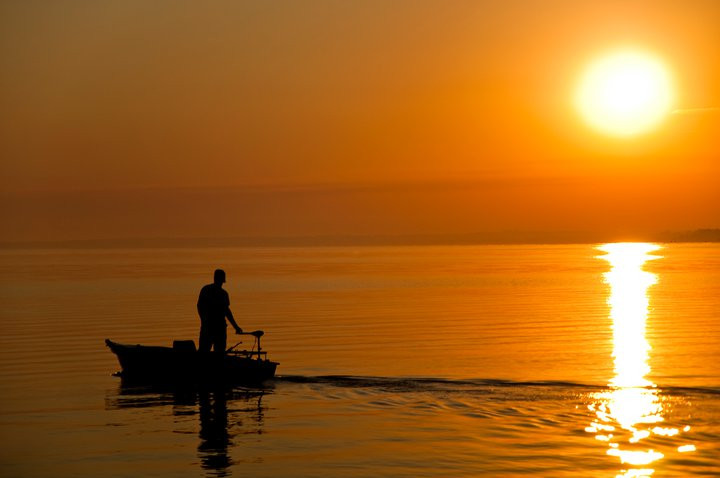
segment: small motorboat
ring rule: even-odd
[[[261,349],[260,338],[265,334],[261,330],[241,334],[255,337],[252,350],[237,350],[239,343],[230,348],[223,354],[213,352],[203,353],[197,351],[193,340],[175,340],[172,347],[119,344],[108,339],[104,342],[117,357],[122,370],[119,374],[124,381],[131,382],[161,384],[258,384],[274,377],[278,363],[269,360],[266,352]]]

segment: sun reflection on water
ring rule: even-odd
[[[622,464],[640,467],[625,470],[618,476],[631,477],[644,477],[653,475],[655,469],[647,467],[663,458],[664,454],[646,445],[643,441],[654,436],[674,436],[681,432],[678,428],[660,426],[663,421],[663,405],[655,385],[647,377],[651,371],[649,361],[651,347],[646,337],[646,325],[649,307],[648,289],[657,282],[657,275],[642,269],[645,263],[662,257],[651,254],[661,248],[657,245],[644,243],[614,243],[598,247],[606,254],[599,257],[610,262],[610,270],[603,275],[610,288],[609,304],[613,335],[614,376],[609,384],[611,390],[594,395],[596,401],[588,407],[596,415],[591,425],[585,428],[587,432],[594,433],[597,440],[608,443],[607,454],[618,458]]]
[[[600,249],[608,254],[601,257],[610,262],[611,270],[604,274],[605,280],[610,286],[609,305],[613,331],[615,375],[609,385],[617,387],[644,387],[653,385],[645,376],[651,371],[648,362],[650,346],[645,337],[646,322],[649,306],[648,289],[658,281],[656,275],[642,269],[645,262],[660,257],[649,254],[659,249],[657,245],[637,243],[620,243],[601,246]]]

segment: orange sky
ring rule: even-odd
[[[629,237],[654,231],[720,227],[720,1],[574,2],[525,0],[503,2],[377,1],[343,2],[10,1],[0,4],[0,218],[4,225],[0,240],[39,240],[132,237],[175,237],[495,233],[583,231]],[[650,50],[671,66],[677,89],[677,108],[706,108],[669,117],[657,130],[634,138],[609,138],[586,128],[572,106],[573,92],[584,66],[610,49],[628,45]]]

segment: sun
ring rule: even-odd
[[[594,128],[609,135],[627,137],[647,132],[658,126],[671,109],[673,101],[673,87],[670,73],[665,64],[652,54],[636,50],[624,50],[615,52],[599,59],[590,64],[581,79],[575,98],[577,108],[587,123]]]

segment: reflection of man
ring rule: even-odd
[[[225,272],[218,268],[214,273],[214,282],[203,287],[200,292],[197,304],[198,313],[201,320],[201,325],[199,341],[199,352],[209,352],[212,346],[215,352],[225,353],[227,339],[225,318],[227,318],[238,334],[242,333],[242,329],[236,323],[229,307],[229,294],[221,287],[225,280]]]
[[[229,469],[233,463],[228,453],[228,448],[231,444],[230,436],[228,428],[228,413],[225,391],[215,391],[212,395],[206,391],[200,391],[199,396],[199,413],[200,423],[199,434],[200,442],[198,450],[202,468],[216,472],[215,476],[221,477],[230,476]]]

